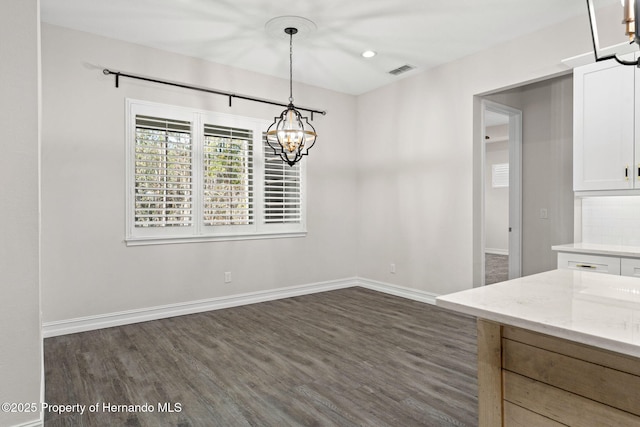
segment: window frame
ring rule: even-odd
[[[125,242],[127,246],[235,240],[247,240],[271,238],[303,237],[307,234],[306,223],[306,168],[303,160],[296,165],[300,170],[300,223],[265,223],[265,143],[264,135],[271,122],[267,120],[183,107],[127,98],[125,111],[126,117],[125,135],[126,189]],[[171,227],[135,227],[135,201],[136,115],[187,121],[191,123],[192,214],[193,218],[190,226]],[[211,124],[253,130],[252,152],[253,174],[253,223],[246,225],[205,225],[203,216],[204,198],[204,124]]]

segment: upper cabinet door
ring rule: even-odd
[[[574,166],[573,175],[574,191],[633,189],[635,176],[634,141],[634,76],[636,67],[619,65],[614,61],[605,61],[574,69]]]

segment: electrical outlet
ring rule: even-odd
[[[548,219],[548,210],[545,208],[541,208],[540,211],[540,219]]]
[[[224,275],[224,282],[227,283],[231,283],[232,279],[231,272],[225,272]]]
[[[396,272],[396,265],[393,263],[391,263],[390,266],[390,273],[395,274]]]

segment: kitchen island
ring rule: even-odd
[[[640,426],[640,279],[569,270],[551,271],[443,296],[437,298],[437,306],[478,317],[478,356],[479,426],[559,426],[564,425],[587,426]]]

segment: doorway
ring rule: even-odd
[[[517,109],[483,99],[481,105],[482,180],[483,179],[481,202],[482,220],[481,245],[482,285],[491,284],[521,276],[521,156],[522,134],[522,112]]]

